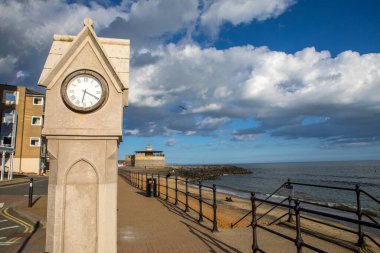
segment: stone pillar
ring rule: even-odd
[[[80,253],[84,252],[117,253],[117,170],[118,148],[122,135],[123,107],[127,106],[128,100],[129,52],[129,40],[98,38],[95,33],[92,20],[86,19],[82,30],[77,36],[63,35],[54,35],[54,40],[39,81],[39,85],[46,87],[45,122],[42,133],[47,139],[47,146],[50,163],[48,194],[47,227],[46,236],[46,251],[52,253]]]
[[[46,252],[116,252],[117,204],[117,140],[87,139],[77,139],[55,138],[48,138],[48,148],[50,160],[48,214]]]

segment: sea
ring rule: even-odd
[[[250,192],[255,192],[259,197],[264,198],[268,196],[289,179],[293,182],[340,187],[349,188],[354,189],[357,184],[365,191],[380,201],[380,161],[341,161],[333,162],[308,162],[286,163],[259,163],[233,164],[252,171],[252,174],[231,175],[225,175],[216,180],[211,180],[204,183],[209,185],[216,184],[218,191],[243,198],[250,198]],[[347,210],[355,210],[356,206],[356,197],[355,192],[314,187],[309,187],[296,185],[291,189],[282,188],[279,192],[276,192],[271,200],[277,199],[278,202],[290,195],[297,198],[320,204],[336,207]],[[361,194],[361,205],[363,209],[374,217],[380,218],[380,204],[371,199],[363,194]]]

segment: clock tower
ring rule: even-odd
[[[96,37],[92,19],[85,19],[83,28],[77,36],[63,35],[54,35],[53,43],[39,80],[38,84],[46,88],[45,118],[42,134],[48,139],[49,165],[48,209],[47,216],[46,252],[55,253],[68,252],[72,253],[79,252],[117,252],[117,170],[118,146],[122,137],[123,109],[128,103],[129,54],[130,48],[129,40]]]

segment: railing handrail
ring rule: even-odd
[[[366,195],[377,203],[380,204],[380,201],[367,192],[363,190],[360,189],[360,192],[364,193]]]
[[[378,224],[368,222],[364,221],[359,221],[355,219],[347,217],[329,213],[319,211],[306,208],[302,207],[300,207],[300,211],[301,211],[330,218],[337,219],[335,220],[340,220],[356,224],[360,224],[369,227],[380,229],[380,225]],[[290,207],[289,206],[285,204],[272,201],[258,198],[255,200],[260,201],[268,204],[280,206],[286,208]],[[293,208],[296,206],[291,206]]]
[[[291,185],[296,185],[312,187],[322,188],[331,189],[342,190],[351,191],[355,191],[355,189],[346,187],[342,187],[332,186],[324,185],[312,184],[296,182],[293,182],[289,180],[288,181],[287,183]]]

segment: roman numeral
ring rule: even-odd
[[[76,99],[75,95],[74,95],[70,96],[71,101],[72,100],[75,100]]]

